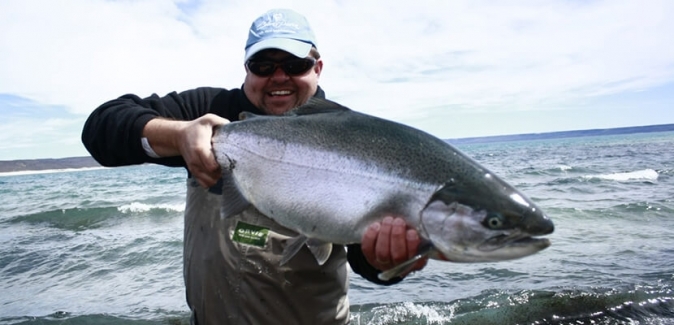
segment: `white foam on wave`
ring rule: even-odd
[[[572,169],[572,167],[567,165],[561,165],[559,166],[558,166],[560,170],[565,172]]]
[[[138,202],[134,202],[129,204],[121,206],[117,208],[119,212],[126,213],[138,213],[147,212],[154,209],[160,209],[172,212],[184,212],[185,206],[184,204],[146,204]]]
[[[404,307],[418,318],[424,317],[429,324],[443,324],[451,322],[453,316],[447,316],[441,314],[431,306],[427,306],[410,302],[405,302]],[[453,309],[452,312],[453,315]]]
[[[450,315],[443,315],[432,306],[428,306],[423,304],[411,302],[403,302],[402,304],[393,306],[389,305],[385,305],[374,308],[373,311],[377,320],[376,324],[381,324],[396,323],[401,320],[425,320],[427,324],[445,324],[450,322],[453,318],[454,311],[452,310]]]
[[[607,180],[620,181],[657,181],[658,174],[655,170],[651,169],[646,169],[637,171],[618,173],[604,174],[584,176],[584,178],[590,179],[591,178],[595,178]]]

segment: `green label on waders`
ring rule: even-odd
[[[258,226],[249,224],[239,221],[236,226],[232,239],[233,241],[245,244],[261,247],[265,246],[269,230],[270,229]]]

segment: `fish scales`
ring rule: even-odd
[[[327,114],[308,114],[288,117],[264,116],[256,117],[255,125],[232,125],[232,128],[241,129],[233,132],[242,132],[252,134],[257,138],[267,138],[313,148],[320,148],[340,155],[349,156],[357,155],[362,161],[366,161],[392,174],[421,182],[436,183],[441,179],[464,173],[464,170],[453,170],[461,165],[452,162],[466,156],[458,152],[447,152],[445,142],[434,137],[430,142],[426,134],[412,128],[388,121],[381,120],[353,111],[339,110]],[[311,106],[303,109],[310,110]],[[410,168],[413,164],[417,168]],[[331,145],[326,148],[326,143]]]
[[[554,225],[532,201],[478,163],[447,143],[422,131],[400,124],[353,111],[329,101],[313,99],[308,104],[282,116],[255,116],[244,112],[242,120],[218,127],[213,139],[214,151],[226,178],[230,178],[239,198],[225,198],[225,210],[230,215],[250,205],[284,226],[298,232],[302,238],[340,244],[357,243],[368,225],[386,215],[404,216],[409,225],[416,228],[429,250],[425,253],[434,258],[465,262],[493,261],[516,258],[532,254],[548,246],[549,240],[533,237],[552,233]]]

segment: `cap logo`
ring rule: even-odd
[[[298,24],[287,21],[282,13],[277,13],[265,16],[266,20],[255,22],[255,29],[250,31],[256,36],[262,38],[265,34],[274,33],[286,33],[290,34],[295,33],[301,28]]]

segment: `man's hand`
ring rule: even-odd
[[[221,176],[221,172],[220,167],[213,153],[211,140],[213,135],[213,131],[215,126],[229,123],[229,121],[223,118],[213,114],[207,114],[197,119],[189,122],[182,127],[182,139],[178,144],[180,152],[185,161],[190,172],[197,180],[201,186],[207,188],[215,185]]]
[[[416,255],[420,241],[418,234],[416,229],[408,229],[404,219],[387,216],[383,219],[381,223],[374,223],[370,225],[362,237],[361,246],[362,251],[368,262],[378,270],[384,271],[404,262]],[[426,265],[428,258],[424,258],[416,263],[411,271],[416,271],[422,269]]]
[[[153,149],[159,156],[164,157],[182,155],[190,172],[200,185],[206,188],[215,185],[221,176],[221,171],[213,153],[211,139],[213,135],[213,130],[216,126],[229,123],[228,120],[213,114],[207,114],[199,118],[191,121],[176,121],[157,118],[149,121],[144,128],[143,135],[147,138]]]

